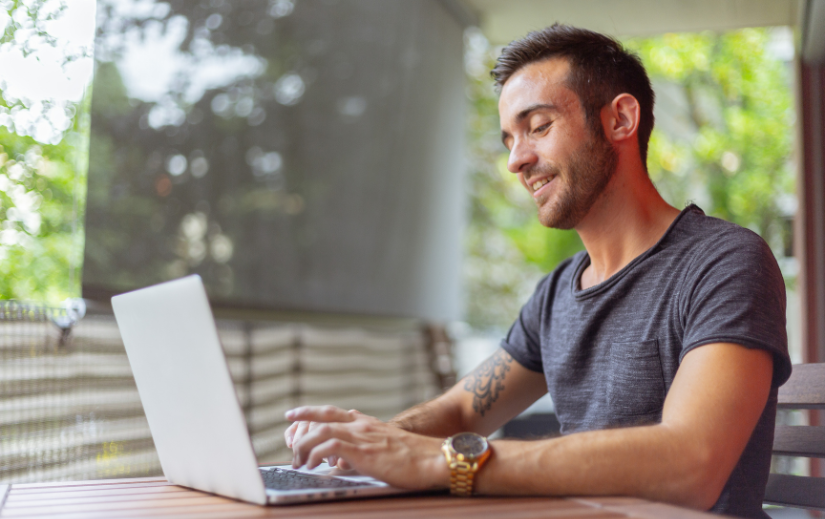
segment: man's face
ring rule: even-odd
[[[538,207],[539,220],[544,226],[562,229],[573,229],[584,218],[606,187],[616,169],[617,154],[606,138],[599,122],[596,136],[586,123],[584,110],[577,95],[564,84],[570,70],[566,59],[550,59],[528,65],[520,69],[507,80],[502,89],[499,106],[503,142],[510,151],[508,169],[515,174],[533,197]]]

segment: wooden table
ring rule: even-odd
[[[551,518],[602,519],[638,518],[645,519],[694,519],[720,517],[639,499],[614,497],[598,498],[509,498],[479,497],[468,499],[451,497],[447,495],[425,495],[355,500],[275,507],[257,506],[169,484],[164,478],[136,478],[88,481],[0,485],[0,496],[5,496],[0,513],[1,518],[40,518],[75,519],[146,517],[201,518],[207,519],[228,518],[288,518],[331,517],[347,519],[374,518],[451,518],[474,519],[500,518],[515,519]]]

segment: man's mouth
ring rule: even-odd
[[[533,191],[536,191],[546,184],[551,180],[544,178],[546,179],[541,179],[532,184]]]
[[[538,179],[530,184],[530,187],[535,197],[541,189],[555,179],[555,175],[551,175],[553,176]]]

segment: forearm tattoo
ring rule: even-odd
[[[486,360],[465,379],[464,390],[473,393],[473,409],[483,417],[486,411],[489,411],[492,405],[498,398],[505,387],[503,382],[507,372],[511,370],[509,365],[515,360],[510,354],[503,350],[499,350],[491,357]]]

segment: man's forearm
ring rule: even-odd
[[[435,399],[417,405],[400,413],[388,422],[410,432],[435,437],[447,437],[462,431],[463,427],[461,420],[462,413],[456,408],[456,404],[449,401],[448,395],[443,395]]]
[[[553,439],[529,442],[519,441],[493,441],[493,455],[476,477],[476,491],[481,494],[562,495],[623,495],[640,497],[707,510],[715,501],[730,472],[707,470],[714,465],[707,462],[700,445],[663,425],[586,432]]]
[[[514,494],[588,495],[594,494],[635,496],[708,510],[715,503],[744,451],[768,400],[773,372],[773,359],[770,353],[727,343],[715,343],[691,350],[683,359],[665,400],[661,424],[585,432],[538,442],[493,442],[493,455],[477,476],[477,489],[481,493]]]

